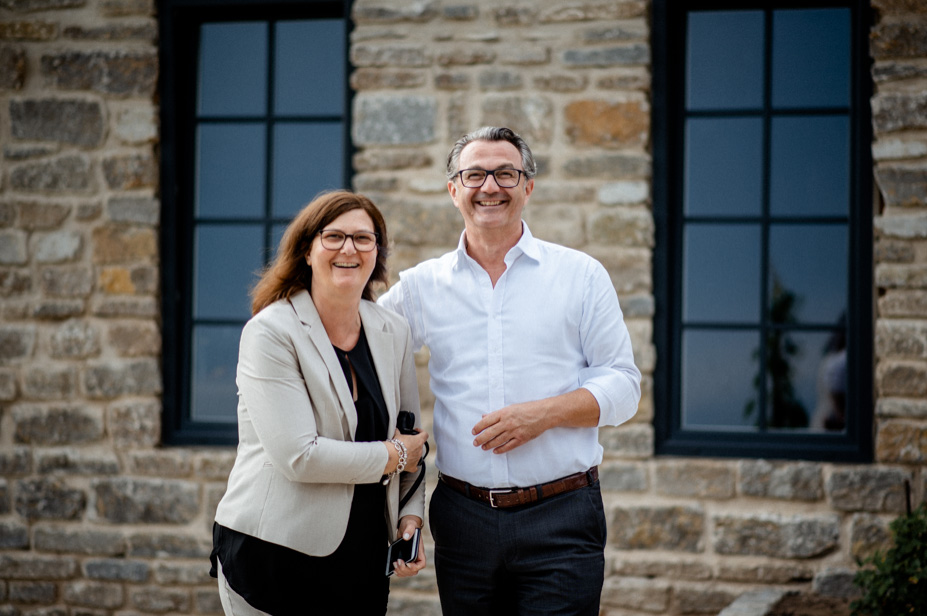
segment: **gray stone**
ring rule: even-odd
[[[649,29],[646,22],[642,20],[628,20],[615,25],[603,26],[585,29],[580,34],[582,40],[591,43],[608,43],[621,42],[633,40],[646,40],[649,36]]]
[[[739,592],[734,592],[726,589],[688,585],[689,586],[675,584],[673,590],[673,601],[680,614],[704,614],[714,616],[731,604],[738,596]]]
[[[0,451],[0,477],[10,477],[16,475],[24,475],[32,473],[32,463],[31,448],[13,446],[15,447],[6,447]]]
[[[120,556],[125,554],[127,547],[126,541],[121,532],[115,531],[80,528],[63,525],[37,525],[34,531],[35,550],[63,554],[74,554],[98,556]]]
[[[9,175],[9,183],[11,188],[24,192],[44,192],[62,194],[87,194],[93,190],[92,167],[90,159],[86,154],[65,154],[49,160],[22,163],[11,168]]]
[[[437,107],[435,98],[422,96],[389,96],[360,94],[355,98],[352,131],[355,144],[360,146],[375,145],[407,145],[434,142]]]
[[[26,397],[47,400],[66,400],[76,395],[78,391],[78,386],[76,368],[72,366],[50,365],[31,366],[24,374],[22,382],[22,392]]]
[[[29,520],[46,519],[71,520],[80,518],[84,511],[86,503],[86,496],[82,490],[70,487],[58,478],[45,478],[30,480],[21,480],[16,483],[15,508],[18,513]]]
[[[922,58],[927,56],[927,24],[923,20],[903,19],[899,20],[887,19],[882,19],[872,27],[869,38],[871,56],[876,59],[891,58]]]
[[[0,549],[7,550],[13,550],[28,549],[30,544],[28,527],[15,521],[4,521],[0,523]]]
[[[876,285],[881,288],[890,289],[900,288],[917,289],[922,289],[927,287],[927,265],[918,263],[909,265],[881,264],[877,264],[875,270]]]
[[[26,75],[27,59],[25,50],[18,46],[0,45],[0,90],[21,90],[24,86]]]
[[[460,215],[453,205],[444,200],[433,202],[419,202],[408,200],[380,199],[378,204],[390,226],[392,240],[398,243],[415,246],[426,245],[453,245],[458,239],[460,232]]]
[[[631,492],[646,492],[649,488],[649,482],[646,467],[640,464],[617,462],[603,462],[599,467],[599,476],[602,489],[606,491]]]
[[[654,446],[653,426],[649,425],[625,425],[618,427],[610,427],[599,430],[599,441],[608,454],[627,459],[646,459],[652,457]]]
[[[927,419],[927,400],[922,400],[899,398],[880,398],[876,404],[876,412],[879,417],[884,418],[897,418],[918,419],[922,420]]]
[[[817,595],[847,599],[856,599],[862,595],[861,590],[852,583],[856,572],[854,569],[843,567],[827,567],[822,571],[815,575],[812,585],[812,589]]]
[[[648,202],[650,198],[650,185],[648,181],[625,181],[615,182],[604,185],[599,189],[598,196],[598,201],[604,205],[628,205]]]
[[[43,11],[51,9],[61,9],[81,7],[86,5],[87,0],[1,0],[0,5],[4,8],[16,12],[24,12],[22,13]]]
[[[10,401],[16,398],[17,394],[16,376],[14,372],[0,369],[0,401]]]
[[[32,307],[32,316],[40,320],[59,320],[66,319],[83,315],[85,311],[85,306],[83,301],[79,300],[37,300]]]
[[[877,357],[889,357],[914,359],[927,357],[927,324],[919,320],[890,320],[882,319],[876,323],[875,344]]]
[[[927,364],[921,361],[901,360],[881,360],[876,368],[876,380],[880,393],[885,396],[910,397],[914,398],[927,396]]]
[[[820,501],[824,495],[821,465],[814,463],[772,463],[765,460],[744,460],[739,463],[739,488],[741,493],[749,496],[804,501]]]
[[[14,270],[8,267],[4,267],[4,271],[0,271],[0,297],[6,298],[24,295],[32,289],[32,278],[27,272],[19,270]]]
[[[94,325],[86,321],[80,320],[69,320],[55,329],[50,340],[52,357],[61,358],[81,359],[98,355],[100,351],[99,333]]]
[[[538,10],[532,6],[526,5],[517,6],[513,5],[507,6],[503,5],[493,10],[493,16],[497,24],[504,27],[523,26],[529,26],[537,22]]]
[[[57,88],[64,90],[82,90],[93,91],[120,96],[138,96],[149,97],[153,95],[157,86],[158,60],[156,52],[114,50],[116,51],[65,51],[60,53],[43,55],[39,63],[42,75]]]
[[[623,0],[618,2],[575,2],[553,3],[546,7],[541,17],[542,23],[553,23],[622,20],[632,18],[643,18],[647,16],[648,4],[642,0]]]
[[[570,73],[550,73],[534,77],[533,84],[539,90],[544,90],[563,93],[579,92],[587,88],[589,79],[586,75]]]
[[[91,579],[113,581],[122,581],[140,583],[145,583],[149,579],[150,569],[148,563],[141,561],[132,561],[120,559],[103,559],[86,561],[83,566],[86,577]],[[204,579],[204,583],[209,581]]]
[[[63,266],[61,267],[48,267],[40,270],[40,282],[42,290],[48,296],[59,298],[78,298],[88,296],[93,289],[93,274],[90,268],[82,266]]]
[[[34,353],[37,331],[35,325],[22,325],[20,326],[0,326],[0,364],[4,364],[17,361],[31,357]]]
[[[131,297],[105,298],[94,297],[91,310],[93,314],[100,317],[157,317],[159,313],[157,301],[152,297]]]
[[[28,260],[27,249],[27,236],[24,232],[17,230],[4,230],[0,232],[0,265],[6,266],[13,265],[22,265],[26,264]]]
[[[113,197],[107,203],[106,207],[109,218],[115,222],[135,223],[154,226],[158,224],[160,219],[160,203],[157,199],[150,197]]]
[[[486,91],[500,91],[517,90],[523,88],[523,81],[521,72],[501,70],[488,70],[480,73],[478,81],[480,89]]]
[[[109,326],[107,338],[109,345],[121,357],[159,356],[161,351],[161,333],[156,323],[137,321],[133,322],[115,323]]]
[[[644,153],[639,154],[617,153],[606,153],[608,154],[588,155],[567,159],[563,166],[563,170],[568,176],[576,178],[604,179],[625,178],[648,178],[651,174],[651,159]]]
[[[575,49],[563,51],[562,60],[565,65],[580,68],[607,68],[619,65],[645,65],[650,63],[650,50],[648,45],[641,43],[636,43],[605,48],[587,49]]]
[[[927,127],[927,92],[888,92],[876,95],[872,99],[872,110],[873,128],[876,133],[887,133],[907,129],[918,129]]]
[[[80,232],[64,230],[46,234],[36,234],[33,239],[34,244],[33,253],[36,262],[45,264],[75,261],[82,253],[83,239]]]
[[[357,24],[372,23],[385,23],[408,22],[416,23],[427,22],[439,15],[438,3],[431,1],[399,2],[394,1],[390,2],[372,3],[357,3],[352,8],[352,18]]]
[[[107,423],[108,431],[115,447],[122,449],[128,449],[142,447],[150,447],[158,444],[160,440],[161,426],[161,406],[158,402],[144,401],[114,403],[108,410],[108,418]]]
[[[694,497],[725,500],[733,497],[735,493],[735,474],[732,466],[711,462],[695,461],[658,461],[655,466],[655,488],[657,493],[662,495]]]
[[[877,166],[875,170],[875,180],[888,206],[911,207],[922,207],[927,204],[927,165],[906,163],[892,163],[894,164]],[[894,214],[874,217],[876,228],[885,235],[907,239],[927,237],[925,229],[925,217],[922,212],[912,214]],[[927,102],[923,111],[927,115]]]
[[[68,583],[64,587],[64,598],[70,604],[87,607],[114,609],[122,607],[124,603],[124,596],[122,584],[88,581],[81,580]]]
[[[157,361],[153,359],[141,359],[127,362],[112,362],[90,365],[83,371],[83,385],[88,397],[99,399],[113,398],[123,395],[146,395],[157,394],[161,392],[161,378],[160,369]]]
[[[199,491],[197,485],[191,482],[142,479],[117,478],[96,480],[90,483],[96,497],[95,502],[97,515],[109,522],[123,524],[184,524],[190,522],[199,512]]]
[[[131,604],[136,608],[144,612],[162,613],[166,612],[179,613],[190,613],[190,597],[188,591],[169,588],[154,587],[153,586],[135,590],[130,595]]]
[[[30,553],[12,554],[11,553],[0,554],[0,579],[9,580],[17,579],[36,580],[64,580],[72,578],[77,573],[77,563],[73,558],[57,556],[53,557],[40,556]]]
[[[927,65],[914,61],[875,61],[872,71],[873,80],[877,83],[889,83],[895,81],[921,78],[927,75]]]
[[[23,604],[49,604],[55,602],[57,595],[57,584],[50,582],[26,581],[12,581],[9,586],[9,598],[11,602]]]
[[[456,4],[442,7],[443,17],[448,20],[462,20],[469,21],[477,19],[479,15],[479,7],[471,5]]]
[[[398,44],[356,44],[351,47],[351,60],[355,67],[397,67],[412,68],[428,66],[431,62],[422,45]]]
[[[71,207],[64,204],[39,201],[17,201],[16,206],[19,217],[18,227],[28,230],[47,230],[59,228],[71,212]]]
[[[550,144],[553,138],[553,125],[549,120],[554,111],[553,103],[550,98],[544,96],[530,95],[516,95],[490,94],[485,97],[481,106],[481,125],[504,126],[510,127],[534,147]]]
[[[732,603],[718,613],[718,616],[762,616],[768,613],[785,595],[787,591],[779,589],[771,589],[767,588],[758,590],[745,592]]]
[[[116,137],[125,144],[138,145],[157,142],[159,136],[156,109],[151,105],[127,108],[118,112],[113,130]]]
[[[53,141],[88,148],[98,147],[102,144],[105,136],[105,120],[103,108],[99,102],[76,99],[28,99],[10,101],[9,109],[12,135],[18,139],[40,141]]]
[[[353,164],[356,171],[361,172],[384,170],[413,169],[424,169],[430,167],[432,159],[427,153],[418,149],[410,150],[393,150],[377,148],[373,149],[361,150],[354,155]]]
[[[121,471],[118,459],[113,452],[103,452],[95,453],[72,449],[48,449],[36,453],[36,466],[39,473],[55,473],[77,475],[89,475],[93,476],[106,475],[116,475]]]
[[[706,523],[704,512],[701,507],[665,506],[616,507],[609,512],[609,543],[618,549],[679,551],[695,553],[703,551],[703,535]]]
[[[803,515],[787,517],[773,514],[744,515],[715,515],[713,545],[716,553],[729,555],[762,556],[781,558],[812,558],[832,552],[838,545],[840,521],[837,515]]]
[[[133,190],[143,188],[154,188],[157,184],[157,179],[158,170],[156,161],[149,152],[133,154],[119,155],[104,158],[102,166],[105,180],[108,187],[114,190]]]
[[[209,575],[209,566],[205,563],[176,563],[160,562],[155,565],[153,573],[155,581],[160,585],[164,586],[185,585],[183,586],[214,584],[213,579]]]
[[[139,41],[153,43],[157,41],[157,26],[152,23],[143,23],[141,24],[109,24],[95,27],[73,26],[68,26],[63,29],[62,34],[64,38],[72,40],[83,41]]]
[[[149,532],[132,534],[129,538],[129,556],[136,558],[186,558],[203,559],[208,558],[212,548],[212,540],[204,538],[202,533],[194,536],[175,533],[158,533]]]
[[[593,243],[615,246],[647,248],[654,246],[654,238],[655,230],[653,216],[648,209],[641,207],[616,207],[596,211],[587,218],[587,235]]]
[[[604,583],[601,602],[606,606],[631,610],[637,613],[643,612],[664,614],[668,612],[672,591],[670,584],[662,580],[650,580],[638,578],[609,578]]]

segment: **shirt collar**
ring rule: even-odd
[[[536,262],[540,262],[541,255],[538,242],[533,236],[526,222],[522,219],[522,224],[523,232],[518,242],[508,252],[505,258],[505,263],[510,264],[516,260],[518,256],[523,254]],[[466,250],[466,229],[461,233],[456,251],[458,265],[466,262],[469,257]]]

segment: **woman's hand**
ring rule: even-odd
[[[426,559],[424,549],[424,537],[419,543],[418,556],[415,561],[407,563],[401,560],[396,560],[395,567],[395,575],[398,577],[410,577],[415,575],[426,566]],[[422,520],[418,516],[412,515],[408,515],[401,518],[399,526],[400,534],[404,539],[411,539],[414,531],[422,526]]]
[[[428,438],[428,433],[420,430],[416,434],[410,435],[405,435],[396,430],[393,436],[393,438],[399,441],[406,447],[407,455],[406,464],[403,470],[406,472],[416,472],[424,450],[424,445]],[[395,471],[399,462],[399,456],[393,443],[384,440],[389,456],[383,475],[388,475]]]

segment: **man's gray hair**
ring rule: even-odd
[[[533,179],[537,172],[537,164],[530,149],[524,139],[512,130],[504,127],[484,126],[463,136],[455,143],[448,156],[446,173],[448,180],[452,180],[459,170],[459,157],[465,146],[475,141],[506,141],[514,145],[521,155],[522,163],[527,179]]]

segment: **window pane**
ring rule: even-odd
[[[812,107],[845,106],[849,105],[850,81],[850,10],[843,8],[836,9],[782,10],[773,12],[772,102],[775,107]]]
[[[709,109],[759,108],[763,102],[764,14],[760,11],[697,11],[688,13],[687,76],[687,109]]]
[[[281,123],[274,126],[273,201],[274,217],[291,217],[323,190],[344,188],[343,147],[342,138],[343,125],[339,123]]]
[[[265,130],[263,124],[201,124],[198,129],[197,141],[196,192],[196,216],[202,218],[233,218],[240,217],[255,218],[263,216],[265,196]]]
[[[263,227],[259,225],[198,225],[195,235],[194,319],[246,319],[250,317],[250,302],[248,291],[262,265],[261,257],[263,248]]]
[[[275,112],[279,114],[330,115],[342,116],[344,112],[345,74],[345,33],[343,20],[281,21],[276,27],[275,72]]]
[[[770,207],[772,215],[813,215],[848,216],[849,190],[849,119],[843,116],[779,117],[773,119],[771,133]]]
[[[201,26],[201,39],[198,94],[199,98],[198,110],[200,115],[211,116],[262,115],[266,114],[267,69],[267,24],[263,22],[245,22],[241,23],[208,23]]]
[[[757,324],[760,318],[761,262],[760,230],[758,225],[688,224],[685,230],[684,247],[683,317],[686,322],[739,323]]]
[[[682,407],[682,424],[685,429],[729,429],[743,431],[756,431],[758,398],[754,385],[757,362],[755,353],[758,347],[759,337],[757,332],[698,330],[687,329],[683,332]]]
[[[770,317],[773,323],[794,323],[831,325],[837,323],[846,310],[848,287],[847,265],[848,261],[847,230],[845,225],[772,225],[770,229]]]
[[[762,121],[758,118],[703,119],[694,118],[687,121],[686,147],[685,204],[686,214],[690,216],[711,215],[760,215],[762,202],[762,154],[763,132]]]
[[[226,326],[196,325],[193,330],[193,366],[191,378],[191,420],[198,421],[232,423],[237,422],[237,390],[235,381],[239,342],[241,331],[241,326]]]

